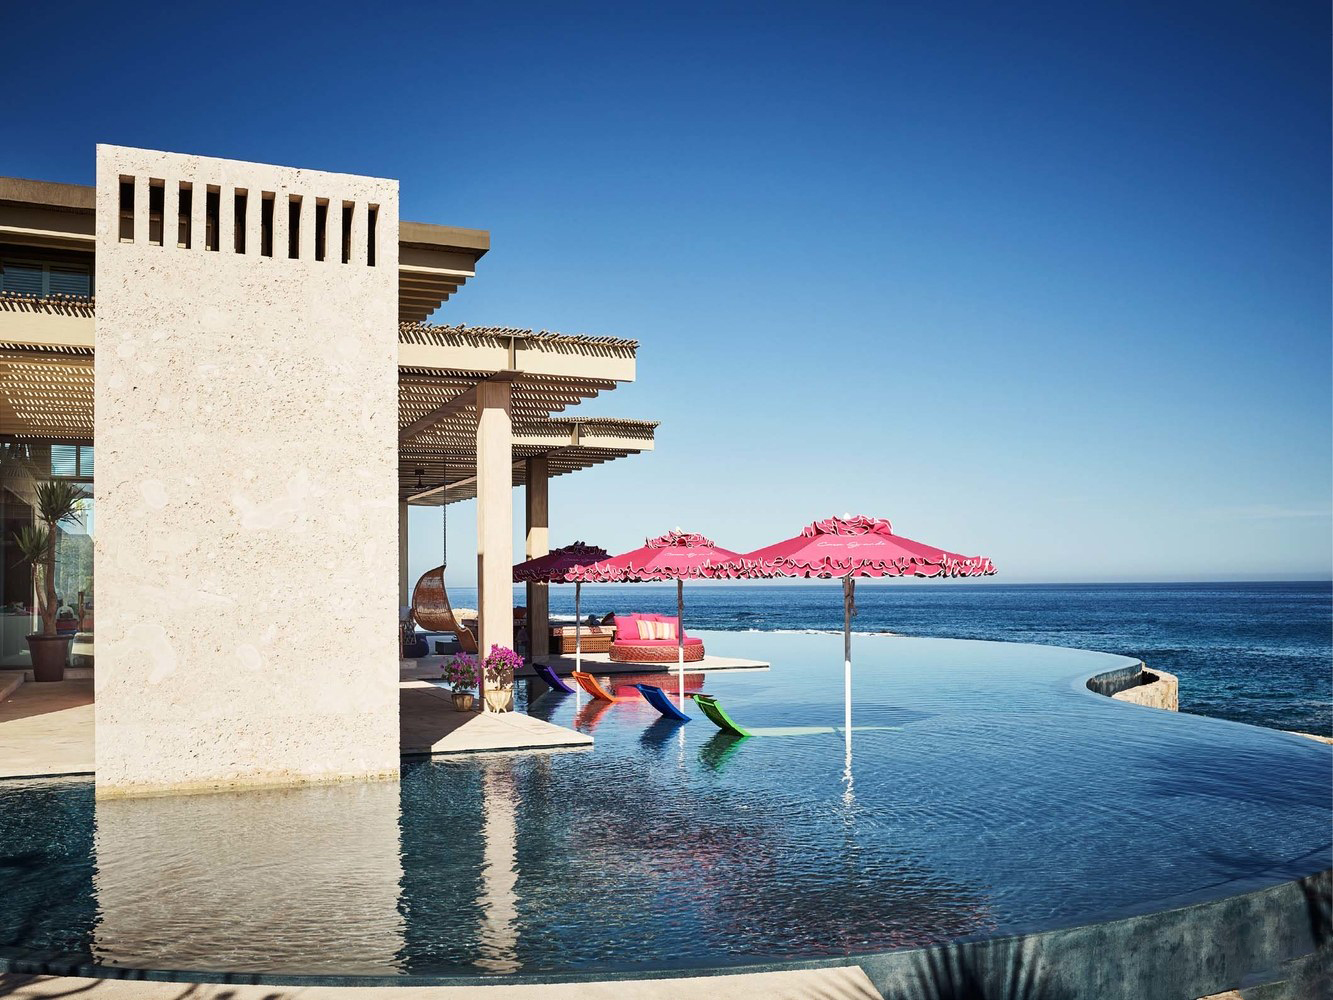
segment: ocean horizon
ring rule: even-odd
[[[854,632],[995,640],[1076,647],[1138,657],[1148,665],[1180,676],[1180,710],[1274,728],[1333,735],[1333,581],[1082,583],[976,583],[944,581],[858,583]],[[841,632],[841,599],[837,581],[764,582],[685,583],[685,629],[770,632]],[[674,583],[633,585],[591,584],[582,588],[582,614],[601,616],[609,612],[675,613],[676,593]],[[570,584],[550,587],[551,617],[572,620],[574,591]],[[454,605],[475,607],[476,588],[449,588]],[[523,587],[515,586],[515,603],[523,603]]]

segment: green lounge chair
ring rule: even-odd
[[[741,727],[730,718],[715,697],[699,693],[691,695],[698,706],[708,718],[722,730],[743,737],[748,737],[752,735],[749,731]]]

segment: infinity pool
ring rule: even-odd
[[[1327,746],[1279,732],[1117,703],[1085,690],[1086,676],[1133,662],[1104,654],[1029,645],[869,636],[857,639],[851,760],[842,733],[841,635],[706,633],[709,652],[771,661],[771,671],[688,674],[691,689],[716,694],[737,721],[760,732],[746,741],[726,737],[689,705],[692,723],[669,725],[641,700],[608,705],[552,692],[531,700],[531,714],[594,734],[595,748],[561,753],[476,756],[406,762],[401,782],[95,802],[90,781],[0,781],[0,957],[163,970],[291,975],[387,977],[617,972],[846,955],[1088,923],[1272,885],[1329,868],[1333,754]]]

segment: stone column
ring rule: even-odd
[[[409,540],[409,505],[404,502],[399,502],[399,535],[398,562],[399,584],[399,607],[407,606],[410,602],[410,593],[411,583],[408,564]]]
[[[477,559],[479,648],[483,659],[494,645],[513,647],[513,589],[512,432],[509,383],[484,381],[477,385],[477,439],[476,462],[478,554]]]
[[[99,796],[399,775],[399,691],[392,514],[398,502],[398,182],[100,144],[97,151],[95,436],[97,445],[95,743]],[[312,207],[318,199],[378,208],[376,267],[366,263],[367,228],[354,229],[357,249],[351,262],[314,259],[304,235],[297,258],[279,238],[272,258],[237,251],[225,235],[239,188],[248,191],[247,213],[259,214],[265,193],[275,200],[274,220],[285,220],[290,198]],[[210,188],[222,192],[215,222],[223,238],[207,242],[205,214],[198,214],[188,250],[174,238],[150,239],[147,198],[157,185],[176,192],[190,183],[197,214]],[[121,183],[134,184],[134,236],[119,237]]]
[[[547,554],[549,549],[548,459],[545,454],[526,459],[525,481],[526,517],[526,558],[530,559]],[[545,656],[549,653],[549,584],[529,582],[526,588],[527,615],[530,659]]]

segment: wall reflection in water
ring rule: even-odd
[[[489,761],[484,767],[482,779],[484,794],[482,828],[483,862],[480,902],[481,921],[478,931],[478,956],[474,964],[490,972],[512,972],[521,967],[517,955],[518,929],[516,794],[513,777],[506,763]]]
[[[300,788],[96,801],[94,890],[99,913],[92,937],[92,951],[99,963],[153,968],[392,975],[398,972],[404,921],[398,909],[402,870],[399,846],[400,792],[398,782],[371,782]]]

